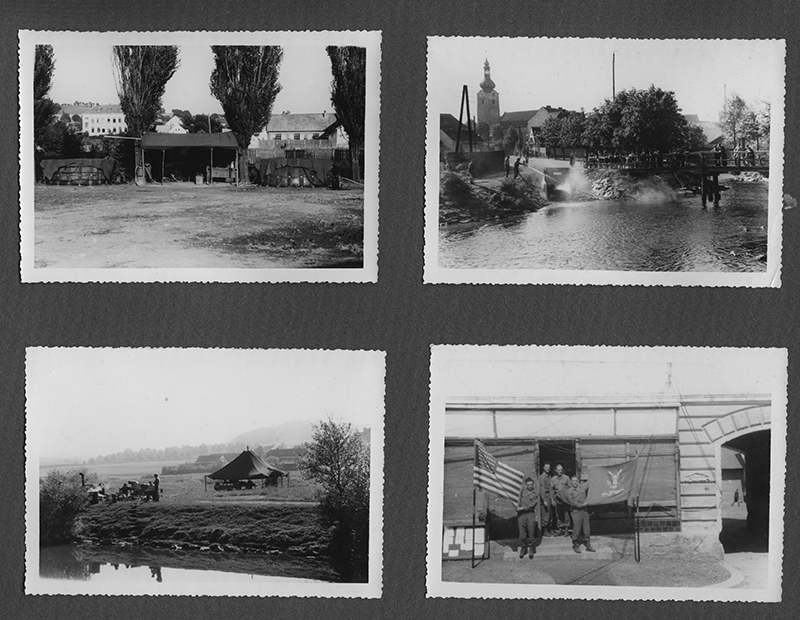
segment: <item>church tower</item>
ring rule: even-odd
[[[491,126],[498,124],[500,122],[499,101],[499,95],[495,90],[495,85],[490,76],[490,66],[487,58],[484,65],[484,78],[480,85],[480,89],[477,94],[477,119],[478,123],[484,122]]]

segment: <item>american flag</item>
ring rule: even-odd
[[[475,487],[482,491],[492,493],[509,499],[514,502],[518,501],[521,493],[524,477],[524,473],[503,463],[487,452],[485,445],[476,438],[475,443],[475,457],[473,478]]]

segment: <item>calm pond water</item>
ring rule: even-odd
[[[233,553],[215,553],[203,551],[175,551],[144,548],[123,549],[112,547],[69,545],[40,548],[39,578],[44,579],[82,581],[104,584],[133,584],[151,581],[154,593],[161,583],[233,584],[240,583],[273,583],[288,580],[330,580],[330,572],[327,567],[317,561],[291,557]]]
[[[729,191],[723,192],[719,208],[709,206],[704,210],[699,196],[684,197],[672,202],[601,201],[578,203],[553,203],[541,210],[509,221],[444,227],[439,231],[439,263],[443,268],[478,268],[698,272],[751,272],[766,271],[768,200],[767,183],[731,183]]]

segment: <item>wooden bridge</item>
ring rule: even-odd
[[[704,152],[657,154],[632,154],[588,155],[584,163],[586,169],[616,169],[649,174],[684,173],[698,178],[703,206],[709,200],[713,200],[714,204],[718,205],[720,198],[719,174],[738,174],[750,172],[769,173],[769,153],[765,151],[734,151],[732,156],[715,151]]]

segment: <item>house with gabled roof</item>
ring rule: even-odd
[[[317,147],[347,148],[347,140],[339,122],[335,115],[324,111],[320,113],[309,113],[295,114],[287,112],[273,115],[265,128],[251,140],[250,148],[282,148],[297,149]]]

